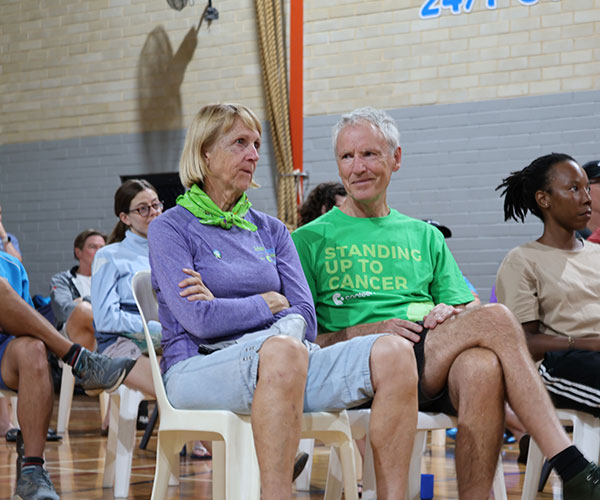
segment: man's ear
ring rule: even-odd
[[[399,170],[401,164],[402,150],[400,146],[399,146],[395,149],[394,154],[394,159],[395,165],[393,169],[394,172],[398,170]]]
[[[536,202],[540,208],[545,209],[549,208],[550,204],[550,202],[547,191],[539,190],[535,192],[535,198]]]
[[[77,260],[79,261],[81,258],[81,254],[82,250],[81,249],[76,247],[74,250],[75,255]]]

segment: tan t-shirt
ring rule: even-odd
[[[511,250],[504,259],[498,271],[496,279],[496,294],[499,302],[505,304],[515,315],[521,323],[540,320],[540,333],[565,336],[580,337],[600,334],[600,245],[584,242],[583,248],[573,251],[559,250],[534,241]]]

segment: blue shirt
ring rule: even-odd
[[[29,305],[33,307],[33,304],[30,296],[29,287],[29,280],[25,269],[19,260],[12,256],[0,250],[0,276],[6,278],[11,286],[19,296],[25,300]],[[0,343],[4,342],[5,339],[11,336],[0,333]]]
[[[150,269],[148,254],[148,240],[127,230],[125,240],[105,246],[96,252],[92,266],[91,296],[95,329],[99,353],[115,342],[122,333],[137,333],[143,331],[142,321],[136,306],[131,287],[132,279],[136,272]]]

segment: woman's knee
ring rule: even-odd
[[[305,381],[308,368],[308,353],[306,347],[299,341],[293,337],[285,336],[273,336],[266,340],[262,345],[259,351],[259,377],[267,375],[274,376],[282,380],[303,378]]]

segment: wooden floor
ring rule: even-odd
[[[98,400],[84,396],[76,396],[73,402],[69,433],[60,443],[48,443],[46,450],[47,469],[62,500],[113,500],[112,489],[102,489],[102,475],[105,452],[106,438],[101,436],[100,429]],[[423,460],[423,472],[435,474],[435,500],[457,499],[453,454],[453,442],[448,439],[445,447],[429,446]],[[182,457],[181,470],[181,486],[169,488],[168,499],[196,499],[203,500],[211,498],[211,461],[196,461]],[[129,499],[149,499],[151,491],[155,461],[156,437],[152,438],[146,450],[135,449]],[[16,453],[14,443],[6,443],[3,439],[0,443],[0,499],[10,498],[14,490]],[[516,445],[506,445],[503,450],[505,476],[509,500],[520,499],[525,467],[516,464],[517,451]],[[294,498],[309,500],[322,499],[328,455],[328,449],[317,446],[313,469],[313,482],[310,492],[296,492]],[[539,494],[538,499],[561,499],[560,481],[552,474],[544,492]],[[142,433],[138,431],[138,444]]]

